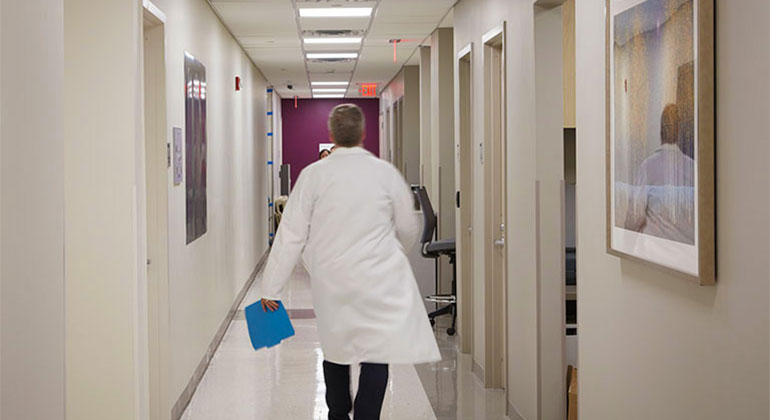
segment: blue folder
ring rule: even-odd
[[[245,314],[252,346],[256,350],[267,347],[272,347],[295,334],[295,332],[283,304],[279,301],[279,308],[272,312],[263,310],[260,300],[245,308]]]

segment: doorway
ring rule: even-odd
[[[507,189],[506,184],[506,91],[505,22],[489,32],[483,37],[484,105],[484,159],[486,220],[485,227],[485,335],[485,387],[507,389],[507,321],[506,210]]]
[[[459,283],[460,287],[458,301],[460,341],[461,352],[468,354],[473,352],[473,239],[472,232],[473,210],[473,177],[472,118],[472,43],[458,53],[457,70],[457,129],[456,186],[457,190],[456,203],[458,208],[456,229],[457,237]]]
[[[145,164],[147,235],[147,253],[149,376],[150,419],[164,420],[170,417],[168,387],[169,346],[168,301],[168,175],[170,160],[170,147],[166,139],[165,27],[165,15],[151,3],[145,0],[143,22],[144,125],[145,139]]]

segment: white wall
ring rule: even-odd
[[[542,419],[561,420],[565,419],[566,371],[564,346],[565,342],[565,302],[564,249],[562,207],[562,183],[564,179],[564,159],[562,65],[562,7],[547,9],[535,6],[535,48],[537,131],[537,177],[539,188],[538,250],[539,340],[540,411]]]
[[[208,193],[208,232],[189,245],[185,245],[185,185],[174,187],[169,181],[169,237],[170,351],[171,355],[170,394],[173,401],[180,395],[203,356],[234,300],[267,248],[267,171],[266,82],[204,0],[157,0],[155,4],[167,15],[166,30],[167,92],[169,135],[172,127],[185,127],[184,98],[179,87],[184,85],[184,52],[188,51],[206,66],[208,125],[207,189]],[[242,78],[242,90],[237,93],[233,87],[236,74]]]
[[[143,116],[141,50],[141,1],[115,1],[65,0],[64,47],[66,242],[67,417],[80,420],[145,418],[147,414],[146,351],[146,323],[141,309],[146,298]],[[187,384],[239,292],[267,247],[266,198],[266,88],[264,79],[203,0],[159,0],[154,3],[166,14],[167,137],[171,140],[172,127],[184,127],[184,50],[188,51],[206,64],[208,88],[208,149],[207,162],[208,232],[190,245],[185,244],[185,185],[174,186],[169,172],[169,307],[170,396],[172,405]],[[237,93],[234,88],[234,76],[241,76],[244,89]]]
[[[62,128],[63,6],[61,1],[38,0],[0,2],[0,181],[0,227],[0,419],[64,419],[65,409],[64,388],[64,170]]]
[[[766,0],[745,0],[739,6],[728,0],[716,0],[717,191],[718,283],[713,287],[703,287],[644,265],[610,256],[605,251],[605,109],[604,0],[585,0],[577,8],[577,47],[578,273],[580,280],[579,330],[580,380],[580,418],[595,420],[610,419],[767,419],[770,415],[768,404],[770,356],[769,332],[770,256],[770,178],[767,168],[770,163],[767,120],[770,110],[770,57],[766,42],[769,38],[767,21],[770,5]]]
[[[131,419],[144,417],[141,401],[145,399],[141,378],[140,351],[147,328],[138,322],[140,301],[146,297],[139,293],[146,281],[143,258],[143,226],[144,193],[142,147],[141,20],[141,2],[66,0],[64,4],[64,104],[65,172],[66,361],[67,419]]]
[[[420,74],[419,66],[407,66],[403,68],[404,76],[404,88],[405,92],[403,114],[403,140],[402,161],[404,162],[405,176],[408,183],[416,185],[419,184],[420,166]]]
[[[430,59],[431,80],[430,84],[431,118],[431,164],[425,170],[431,170],[433,183],[427,189],[432,204],[438,216],[437,239],[448,239],[455,238],[456,207],[455,202],[455,168],[454,109],[454,41],[452,28],[439,28],[431,35]],[[441,258],[439,265],[440,293],[451,293],[452,268],[448,258]]]
[[[405,66],[381,92],[380,105],[380,114],[385,116],[387,108],[391,110],[390,117],[394,120],[393,106],[397,101],[402,100],[402,150],[394,150],[394,154],[399,153],[404,166],[406,182],[410,184],[419,184],[420,134],[420,121],[421,117],[420,102],[420,75],[418,66]],[[388,135],[393,138],[383,140],[395,145],[394,135],[394,130],[388,130]],[[392,122],[385,122],[393,127]]]
[[[532,0],[464,0],[455,7],[455,54],[470,42],[474,42],[473,73],[473,100],[475,104],[483,104],[484,93],[482,36],[505,21],[507,25],[506,51],[507,63],[507,111],[505,115],[507,123],[507,209],[506,244],[508,275],[507,301],[508,313],[508,387],[509,405],[524,419],[538,419],[537,375],[538,343],[537,322],[536,213],[535,198],[536,162],[534,42],[534,13]],[[474,201],[479,206],[474,211],[474,239],[475,261],[484,261],[484,170],[479,158],[479,146],[483,141],[483,106],[476,105],[473,110],[474,128]],[[474,318],[474,360],[483,366],[484,339],[483,334],[484,264],[474,264]],[[513,419],[517,418],[517,413],[511,413]]]
[[[432,162],[431,151],[431,143],[432,139],[431,130],[432,125],[431,118],[431,52],[429,46],[421,46],[419,49],[419,61],[420,77],[419,79],[420,91],[420,183],[428,189],[433,187],[433,179],[431,169]]]

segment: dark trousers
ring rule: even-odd
[[[354,420],[379,420],[388,380],[389,372],[388,364],[379,364],[361,363],[358,392],[355,398]],[[350,420],[349,414],[353,406],[351,401],[350,378],[350,366],[336,364],[324,360],[323,364],[326,387],[326,400],[329,411],[328,420]]]

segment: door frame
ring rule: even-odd
[[[166,18],[163,12],[148,0],[143,0],[143,20],[142,33],[144,129],[147,235],[147,294],[149,406],[151,420],[167,420],[170,416],[169,381],[169,293],[168,198],[170,146],[167,140],[166,99],[167,92],[166,87],[165,26]]]
[[[507,170],[506,123],[507,109],[506,86],[506,23],[505,20],[482,37],[482,57],[484,81],[484,152],[485,156],[484,179],[485,206],[492,206],[485,209],[485,291],[485,355],[484,359],[485,383],[486,388],[505,388],[507,397],[508,342],[507,325],[508,312],[507,303],[507,247],[505,243],[505,229],[507,225],[507,187],[506,178]],[[497,104],[499,112],[489,111],[496,109]],[[500,246],[497,240],[503,240]]]
[[[458,305],[460,349],[462,353],[473,354],[474,333],[473,328],[473,285],[473,263],[474,257],[472,228],[474,207],[473,177],[473,43],[469,43],[457,53],[455,64],[455,131],[455,186],[459,199],[456,215],[458,281],[459,287]]]

